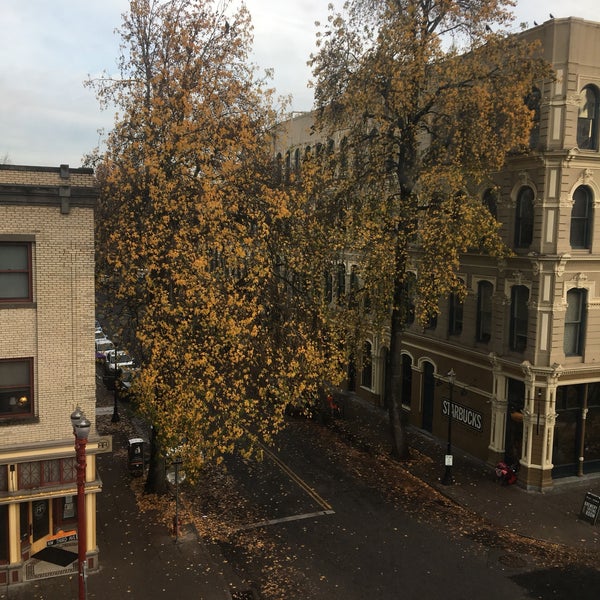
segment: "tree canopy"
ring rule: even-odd
[[[282,185],[274,175],[271,136],[278,115],[273,111],[273,92],[257,75],[248,58],[252,40],[250,16],[244,6],[235,9],[228,3],[199,0],[132,0],[119,33],[122,39],[119,77],[92,81],[101,101],[118,108],[115,124],[97,169],[102,192],[97,218],[99,292],[106,312],[112,315],[142,366],[136,390],[140,410],[152,422],[162,449],[180,448],[189,471],[238,448],[250,454],[282,427],[285,405],[316,396],[323,381],[340,381],[340,334],[329,322],[322,296],[322,271],[316,264],[326,260],[326,244],[317,244],[306,250],[304,196]]]
[[[500,256],[506,253],[498,234],[499,225],[482,203],[481,196],[512,152],[526,152],[534,114],[525,101],[535,83],[550,75],[550,67],[539,58],[538,48],[510,30],[512,0],[349,0],[339,13],[330,4],[330,16],[318,33],[318,50],[312,58],[318,126],[324,136],[343,131],[349,159],[353,168],[342,171],[337,164],[334,190],[346,199],[342,218],[347,246],[360,257],[362,282],[369,293],[373,310],[387,319],[392,315],[391,353],[392,405],[398,413],[398,380],[400,373],[398,338],[406,322],[408,300],[406,293],[409,274],[415,275],[414,302],[417,317],[423,325],[438,313],[440,299],[451,292],[466,293],[457,273],[462,254],[470,250]],[[396,437],[397,453],[406,454],[405,445]]]

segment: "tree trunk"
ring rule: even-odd
[[[388,407],[390,424],[392,437],[392,456],[398,460],[408,460],[410,457],[410,453],[406,431],[405,416],[401,406],[402,364],[400,349],[401,329],[397,326],[400,319],[394,314],[392,318],[390,352],[390,386]],[[394,313],[399,312],[398,309],[394,309]]]
[[[388,407],[392,439],[392,456],[398,460],[406,460],[410,459],[410,453],[406,431],[406,418],[401,406],[402,396],[401,390],[402,378],[401,339],[405,314],[406,299],[404,298],[405,288],[403,279],[404,267],[402,260],[403,253],[400,239],[396,241],[395,253],[394,298],[391,321],[390,358],[389,365],[390,369],[389,378],[390,383]]]
[[[150,458],[147,478],[145,484],[145,492],[151,494],[157,494],[162,495],[167,492],[167,483],[166,476],[165,461],[160,452],[159,447],[156,428],[152,425],[151,429],[150,450]]]

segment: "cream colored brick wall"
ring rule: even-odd
[[[54,168],[49,168],[46,170],[34,170],[30,168],[21,168],[8,166],[0,170],[0,184],[38,186],[52,186],[54,187],[68,185],[78,187],[94,187],[96,183],[93,173],[83,173],[75,171],[68,171],[68,177],[61,177],[60,172]]]
[[[34,235],[32,267],[35,308],[0,308],[0,358],[34,357],[34,394],[36,421],[10,425],[0,424],[0,449],[18,445],[70,438],[72,434],[69,415],[78,404],[94,424],[95,400],[94,325],[94,245],[93,208],[72,207],[68,214],[61,214],[59,206],[13,206],[0,204],[0,234]]]

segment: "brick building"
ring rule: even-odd
[[[495,177],[499,192],[481,188],[481,198],[502,225],[502,237],[515,254],[503,263],[475,253],[463,256],[460,272],[469,293],[462,304],[454,298],[441,299],[441,315],[424,330],[415,322],[402,335],[401,351],[403,360],[402,403],[410,423],[444,440],[447,434],[449,409],[452,405],[454,445],[492,464],[502,459],[520,463],[519,483],[527,488],[539,490],[550,487],[557,477],[582,476],[600,470],[600,234],[600,131],[600,24],[577,18],[553,19],[520,34],[529,40],[540,39],[545,57],[555,68],[556,79],[541,82],[537,91],[537,116],[529,153],[511,157],[502,172]],[[348,385],[373,402],[383,403],[389,338],[372,335],[365,342]],[[287,169],[293,169],[308,147],[320,142],[339,149],[344,133],[331,140],[315,140],[312,114],[306,113],[284,123],[275,144],[275,152]],[[356,274],[354,261],[347,257],[334,285],[349,290]],[[449,372],[455,373],[451,403]]]
[[[89,169],[71,169],[66,165],[56,168],[0,165],[0,585],[11,584],[70,570],[77,571],[77,561],[65,568],[31,560],[32,555],[77,529],[76,477],[74,441],[70,415],[78,405],[92,422],[86,467],[86,517],[88,568],[97,567],[95,507],[101,484],[96,472],[95,453],[110,444],[110,440],[100,439],[95,430],[94,299],[94,208],[97,196],[93,172]]]

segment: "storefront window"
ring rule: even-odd
[[[554,433],[553,455],[552,459],[554,466],[553,475],[558,477],[577,474],[580,452],[583,457],[583,472],[600,471],[600,382],[594,383],[559,387],[557,391],[556,406],[557,416]],[[586,420],[583,419],[583,410],[587,406]]]

